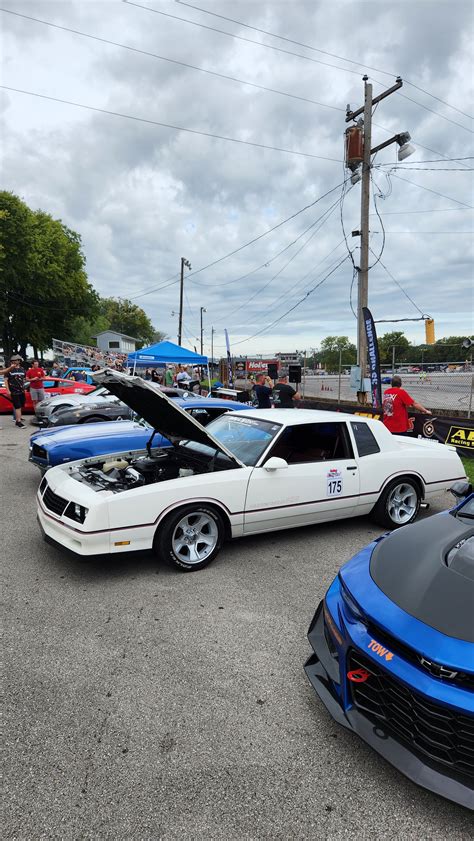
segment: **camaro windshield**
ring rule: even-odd
[[[242,462],[249,466],[254,466],[272,441],[281,429],[281,425],[264,420],[237,415],[229,412],[209,423],[206,428],[209,432]],[[183,442],[183,446],[212,457],[215,451],[209,446],[188,440]]]
[[[474,496],[470,497],[464,505],[456,512],[458,517],[463,517],[474,518]]]

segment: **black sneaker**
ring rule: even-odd
[[[21,421],[16,421],[16,427],[24,429],[27,426]]]

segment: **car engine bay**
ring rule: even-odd
[[[111,457],[107,460],[95,460],[68,468],[71,477],[97,491],[111,491],[116,493],[169,480],[225,469],[231,464],[223,465],[221,459],[217,458],[218,452],[214,457],[189,455],[176,448],[164,450],[160,450],[150,455]]]

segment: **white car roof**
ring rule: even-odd
[[[362,421],[377,427],[383,426],[378,420],[349,413],[312,409],[252,409],[245,412],[245,417],[254,417],[263,420],[267,420],[284,425],[289,424],[294,425],[312,423],[319,423],[343,421]],[[237,412],[232,415],[240,414]]]

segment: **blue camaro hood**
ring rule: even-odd
[[[339,579],[359,607],[365,623],[374,636],[379,632],[388,634],[431,660],[457,668],[474,670],[472,647],[474,624],[474,578],[459,571],[459,563],[464,564],[464,556],[451,564],[448,555],[455,546],[473,535],[473,521],[462,522],[447,511],[384,536],[363,549],[340,570]]]
[[[100,422],[87,425],[87,429],[82,425],[76,425],[52,428],[35,433],[31,437],[31,442],[41,446],[48,442],[50,437],[54,435],[54,444],[64,444],[79,441],[95,439],[105,439],[109,440],[123,436],[137,429],[149,430],[150,435],[151,431],[149,427],[132,421],[111,421],[109,422]]]

